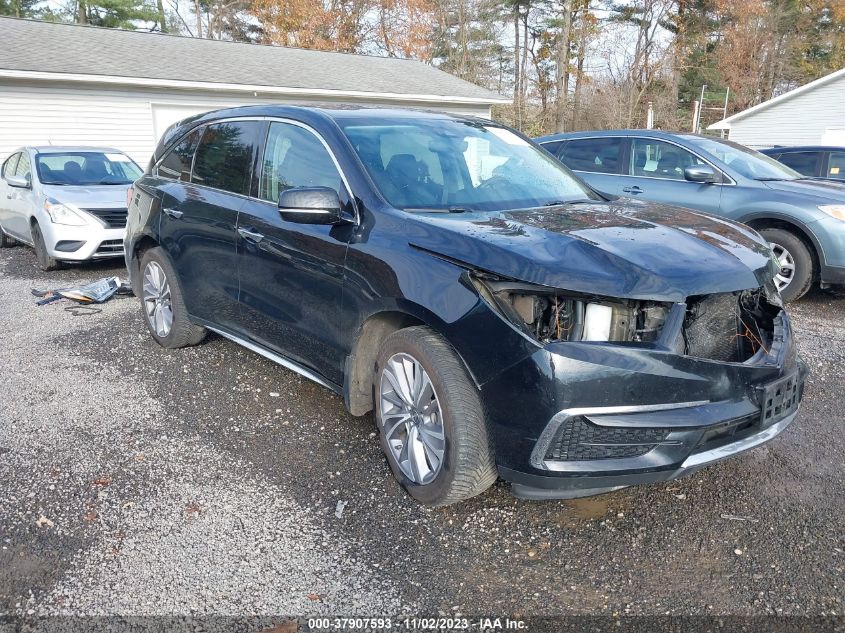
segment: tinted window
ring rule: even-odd
[[[551,141],[540,144],[544,149],[556,157],[561,147],[564,143],[563,141]]]
[[[9,176],[14,175],[18,160],[22,153],[16,153],[7,159],[3,165],[2,177],[6,177]]]
[[[803,175],[811,177],[816,176],[819,156],[819,152],[791,152],[784,153],[777,159],[782,163],[793,169]]]
[[[278,202],[280,193],[288,188],[321,186],[332,188],[343,197],[341,176],[328,152],[318,138],[311,132],[301,127],[285,123],[272,123],[269,129],[262,169],[259,190],[261,199]]]
[[[775,159],[736,143],[728,140],[689,135],[682,135],[683,139],[724,163],[744,177],[759,180],[790,180],[800,178],[800,174]]]
[[[157,174],[163,177],[189,181],[194,153],[199,142],[202,131],[201,129],[195,129],[173,147],[165,156],[161,161],[157,169]]]
[[[629,171],[631,175],[666,179],[685,180],[684,171],[688,166],[705,164],[693,154],[686,150],[676,145],[652,139],[633,138],[631,148],[631,156]]]
[[[831,152],[829,155],[829,160],[827,172],[827,177],[836,179],[845,180],[845,152]]]
[[[94,185],[123,185],[131,183],[140,176],[141,170],[131,159],[122,153],[112,152],[62,152],[60,153],[43,153],[36,156],[36,168],[42,183],[48,184],[77,186]]]
[[[618,173],[622,143],[624,139],[620,137],[610,138],[576,139],[565,142],[561,155],[561,159],[570,169],[583,171],[603,173]]]
[[[205,129],[195,157],[191,181],[198,184],[246,195],[249,193],[252,171],[253,158],[262,124],[256,121],[240,121],[209,125]]]

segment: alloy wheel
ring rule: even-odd
[[[143,279],[143,300],[148,321],[157,335],[162,338],[166,337],[170,332],[173,322],[173,312],[171,302],[171,290],[165,272],[157,262],[151,260],[145,267]]]
[[[403,474],[415,484],[426,485],[436,478],[442,467],[446,444],[441,407],[436,393],[430,378],[420,362],[407,353],[398,353],[389,358],[380,378],[380,422],[390,454]]]
[[[779,265],[779,269],[774,278],[778,291],[782,291],[791,283],[795,276],[795,263],[792,255],[786,248],[779,244],[775,243],[770,243],[770,247],[777,260]]]

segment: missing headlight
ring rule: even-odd
[[[512,322],[541,343],[556,341],[584,341],[649,342],[657,339],[672,304],[667,303],[605,298],[567,293],[553,289],[521,283],[475,279],[475,284],[482,296]]]

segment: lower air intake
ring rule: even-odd
[[[545,459],[553,461],[565,461],[596,460],[635,457],[645,454],[657,446],[670,433],[666,429],[633,429],[600,427],[581,417],[574,417],[564,421],[557,430],[547,450]]]

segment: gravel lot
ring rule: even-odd
[[[845,614],[843,371],[845,364],[845,297],[817,291],[792,308],[800,348],[812,370],[800,419],[775,442],[677,482],[630,489],[592,499],[567,502],[516,501],[501,482],[483,496],[453,508],[430,510],[418,506],[394,482],[377,444],[372,417],[352,418],[335,395],[218,336],[193,349],[164,351],[145,333],[136,299],[117,297],[92,316],[74,316],[63,301],[38,308],[29,290],[123,273],[111,264],[86,265],[50,274],[40,273],[30,248],[0,250],[0,542],[0,615],[101,614],[141,615],[180,614],[484,614],[515,616],[570,614]],[[338,500],[348,503],[340,519],[335,513]]]

